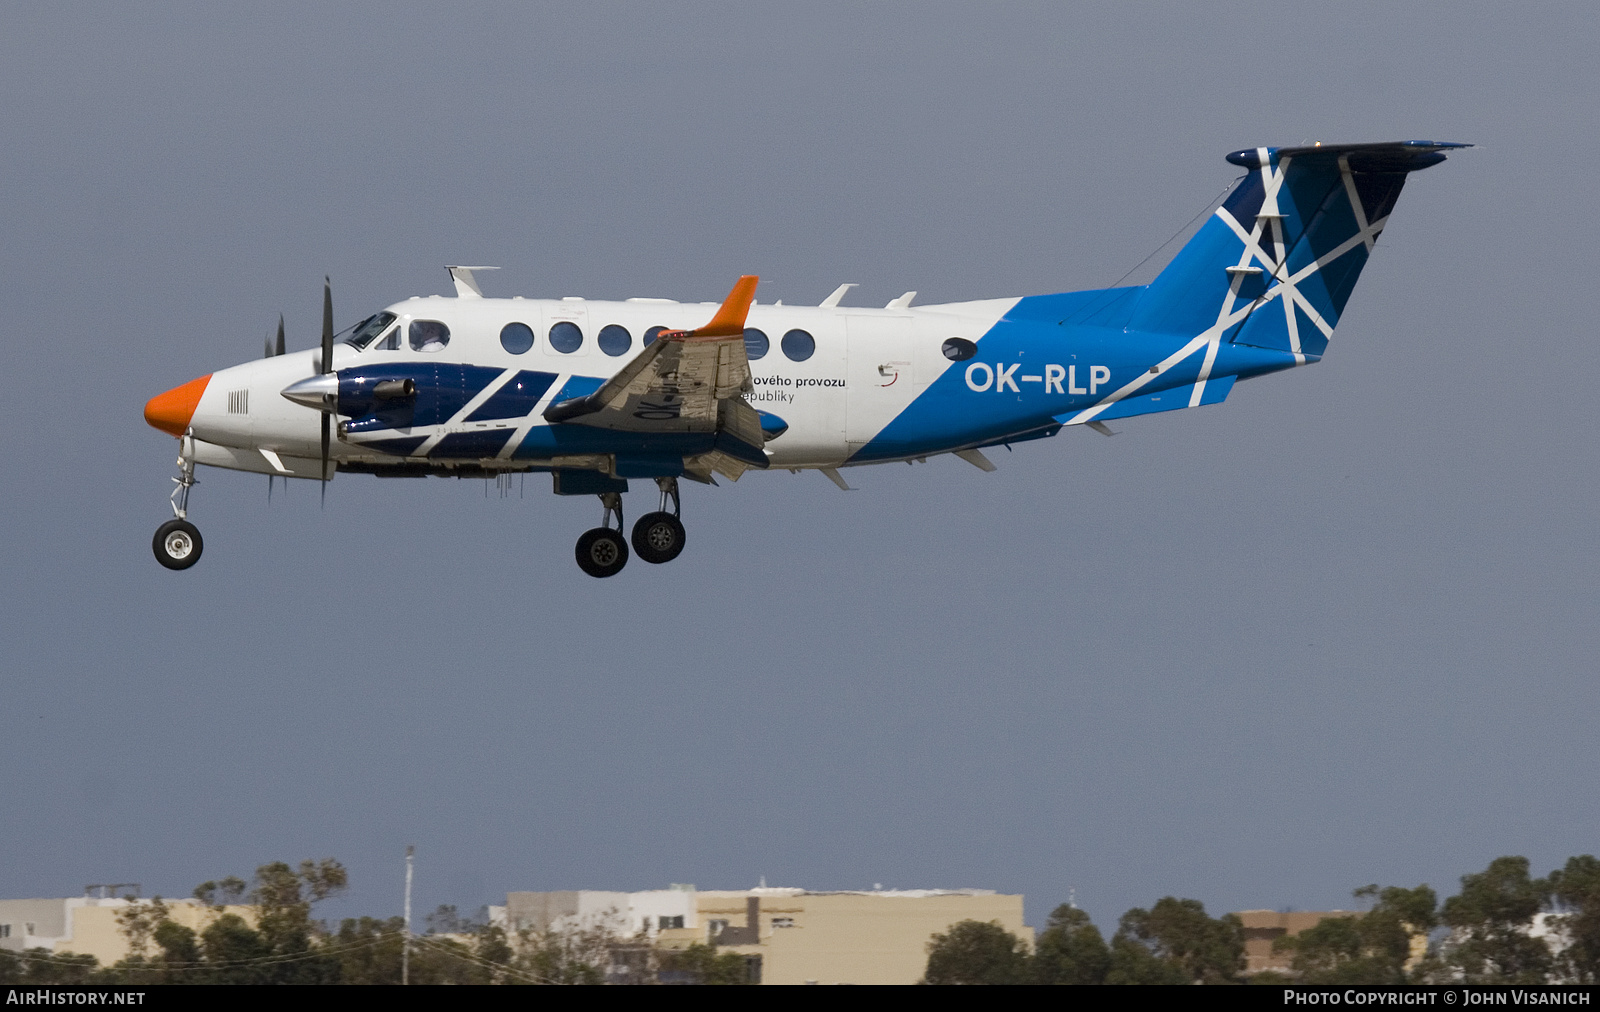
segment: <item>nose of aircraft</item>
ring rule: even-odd
[[[212,375],[208,374],[165,392],[149,400],[144,409],[144,418],[150,426],[180,438],[188,428],[192,418]]]

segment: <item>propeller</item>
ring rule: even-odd
[[[317,361],[317,375],[299,381],[282,390],[281,394],[288,399],[319,411],[321,415],[321,429],[320,433],[322,497],[325,504],[327,476],[329,466],[332,416],[336,410],[338,394],[338,380],[333,367],[333,352],[334,340],[331,280],[325,276],[321,353]],[[279,341],[282,348],[282,332],[280,323]]]
[[[285,339],[284,320],[280,313],[275,346],[270,331],[264,342],[264,357],[268,358],[284,355],[286,350]]]
[[[333,309],[331,295],[331,279],[325,275],[322,326],[321,353],[321,373],[325,376],[333,372]],[[327,475],[330,453],[330,436],[332,405],[325,400],[321,411],[321,455],[322,501],[325,506]]]
[[[284,321],[281,313],[278,325],[275,346],[270,331],[264,342],[264,357],[268,358],[284,355],[286,351]],[[271,504],[274,481],[274,476],[269,473],[268,503]]]

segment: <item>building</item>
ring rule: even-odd
[[[674,885],[668,889],[628,893],[592,890],[508,893],[506,907],[490,907],[491,919],[513,933],[527,929],[541,932],[602,928],[617,936],[632,937],[644,932],[650,938],[662,927],[697,928],[699,924],[693,886]]]
[[[1243,926],[1246,961],[1246,975],[1268,970],[1280,972],[1288,971],[1293,954],[1289,952],[1273,953],[1273,945],[1277,938],[1294,936],[1313,927],[1324,919],[1337,917],[1354,918],[1364,916],[1360,911],[1294,911],[1251,910],[1234,913]]]
[[[727,891],[701,891],[692,886],[674,886],[670,889],[634,893],[583,891],[508,894],[505,908],[490,908],[493,918],[510,930],[556,931],[603,927],[622,937],[643,936],[662,948],[683,948],[700,941],[748,957],[753,979],[770,984],[911,984],[923,977],[930,938],[962,920],[994,921],[1031,943],[1033,933],[1023,922],[1023,897],[975,889],[937,890],[812,891],[796,888],[767,888]]]
[[[26,949],[43,948],[53,953],[93,954],[103,967],[129,957],[129,941],[116,917],[141,900],[134,896],[104,895],[62,898],[0,900],[0,949],[19,952]],[[164,900],[170,920],[199,932],[205,928],[220,911],[190,899]],[[224,908],[254,923],[254,907],[235,906]]]

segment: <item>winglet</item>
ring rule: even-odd
[[[750,307],[753,302],[759,277],[754,275],[746,275],[740,277],[721,306],[708,324],[692,331],[668,331],[659,335],[659,339],[674,339],[728,337],[742,335]]]

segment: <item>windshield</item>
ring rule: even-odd
[[[394,313],[382,312],[364,320],[356,326],[351,334],[344,342],[359,349],[364,348],[396,320]]]

